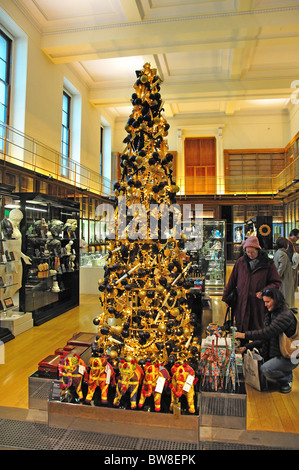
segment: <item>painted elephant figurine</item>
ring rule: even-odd
[[[90,404],[95,392],[95,391],[98,386],[101,390],[101,404],[108,404],[108,390],[110,383],[113,387],[116,384],[115,379],[115,373],[112,366],[107,360],[107,356],[102,356],[100,357],[91,357],[89,361],[89,375],[87,383],[88,385],[88,389],[85,401],[86,404]]]
[[[63,401],[66,399],[71,387],[74,386],[76,392],[80,400],[83,400],[82,385],[83,380],[86,370],[86,366],[84,362],[79,356],[75,355],[73,356],[67,356],[62,359],[59,368],[59,372],[62,382],[60,386],[61,390],[61,400]]]
[[[162,392],[156,392],[156,388],[157,382],[159,377],[166,379],[163,388],[167,383],[170,377],[168,371],[157,363],[153,364],[147,362],[144,368],[144,377],[138,407],[142,408],[144,404],[146,399],[152,395],[154,396],[155,411],[158,412],[161,410],[161,400]]]
[[[119,371],[120,375],[117,382],[116,388],[116,392],[113,404],[115,406],[119,406],[121,398],[125,395],[128,390],[130,393],[130,399],[131,409],[136,409],[137,405],[137,396],[138,388],[143,378],[144,374],[142,369],[135,360],[121,360],[119,363]]]
[[[184,390],[184,387],[188,376],[195,377],[194,371],[188,364],[184,363],[185,364],[176,364],[171,368],[171,372],[172,378],[169,387],[171,390],[171,399],[170,410],[173,410],[173,406],[176,401],[183,395],[185,395],[187,399],[189,413],[195,413],[194,398],[194,388],[195,380],[190,387],[185,387],[190,390]]]

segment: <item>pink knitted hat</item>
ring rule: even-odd
[[[255,236],[250,236],[244,241],[242,245],[244,249],[248,247],[252,247],[257,249],[261,249],[261,247],[259,243],[258,238]]]

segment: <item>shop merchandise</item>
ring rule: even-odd
[[[153,364],[147,362],[144,367],[144,375],[139,402],[138,404],[139,408],[142,408],[147,398],[154,396],[154,401],[155,411],[161,411],[161,401],[162,393],[164,389],[169,383],[170,375],[165,367],[161,366],[157,363]]]

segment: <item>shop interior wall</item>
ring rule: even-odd
[[[216,136],[216,139],[222,139],[222,149],[253,149],[284,148],[299,129],[299,113],[293,116],[288,113],[278,113],[264,114],[224,116],[221,121],[212,118],[208,118],[191,117],[183,119],[173,118],[167,120],[170,125],[169,132],[167,138],[169,150],[177,151],[177,155],[176,176],[177,180],[184,177],[184,148],[183,141],[185,137],[193,137]],[[123,148],[123,140],[126,135],[124,128],[126,120],[118,120],[115,125],[115,139],[113,143],[113,150],[116,152],[122,152]]]
[[[80,138],[74,139],[75,144],[71,154],[72,159],[94,171],[99,169],[100,135],[101,113],[90,104],[88,97],[89,90],[80,82],[67,66],[59,64],[55,64],[45,55],[40,46],[40,38],[38,33],[31,23],[14,7],[13,2],[4,2],[3,9],[1,8],[2,0],[0,1],[1,24],[5,29],[15,39],[14,44],[15,49],[13,59],[14,73],[12,87],[12,103],[10,121],[10,125],[36,140],[60,153],[61,143],[62,92],[67,83],[76,101],[80,103],[77,119],[73,126],[76,132],[80,131]],[[26,74],[22,96],[25,95],[25,103],[20,114],[20,104],[17,99],[17,81],[16,73],[21,71]],[[27,68],[16,61],[20,61],[20,55],[15,52],[21,41],[26,42],[27,48]],[[21,59],[24,63],[24,55]]]

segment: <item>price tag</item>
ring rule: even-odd
[[[79,369],[78,370],[79,374],[84,375],[85,371],[85,367],[83,365],[79,365]]]
[[[106,379],[105,383],[108,384],[110,383],[111,374],[111,370],[109,366],[110,365],[106,365],[105,371],[106,373]]]
[[[160,393],[162,394],[165,382],[166,379],[163,377],[159,377],[157,381],[156,388],[155,387],[155,392]]]
[[[189,392],[194,380],[194,377],[189,374],[187,378],[183,387],[183,390],[187,392]]]

